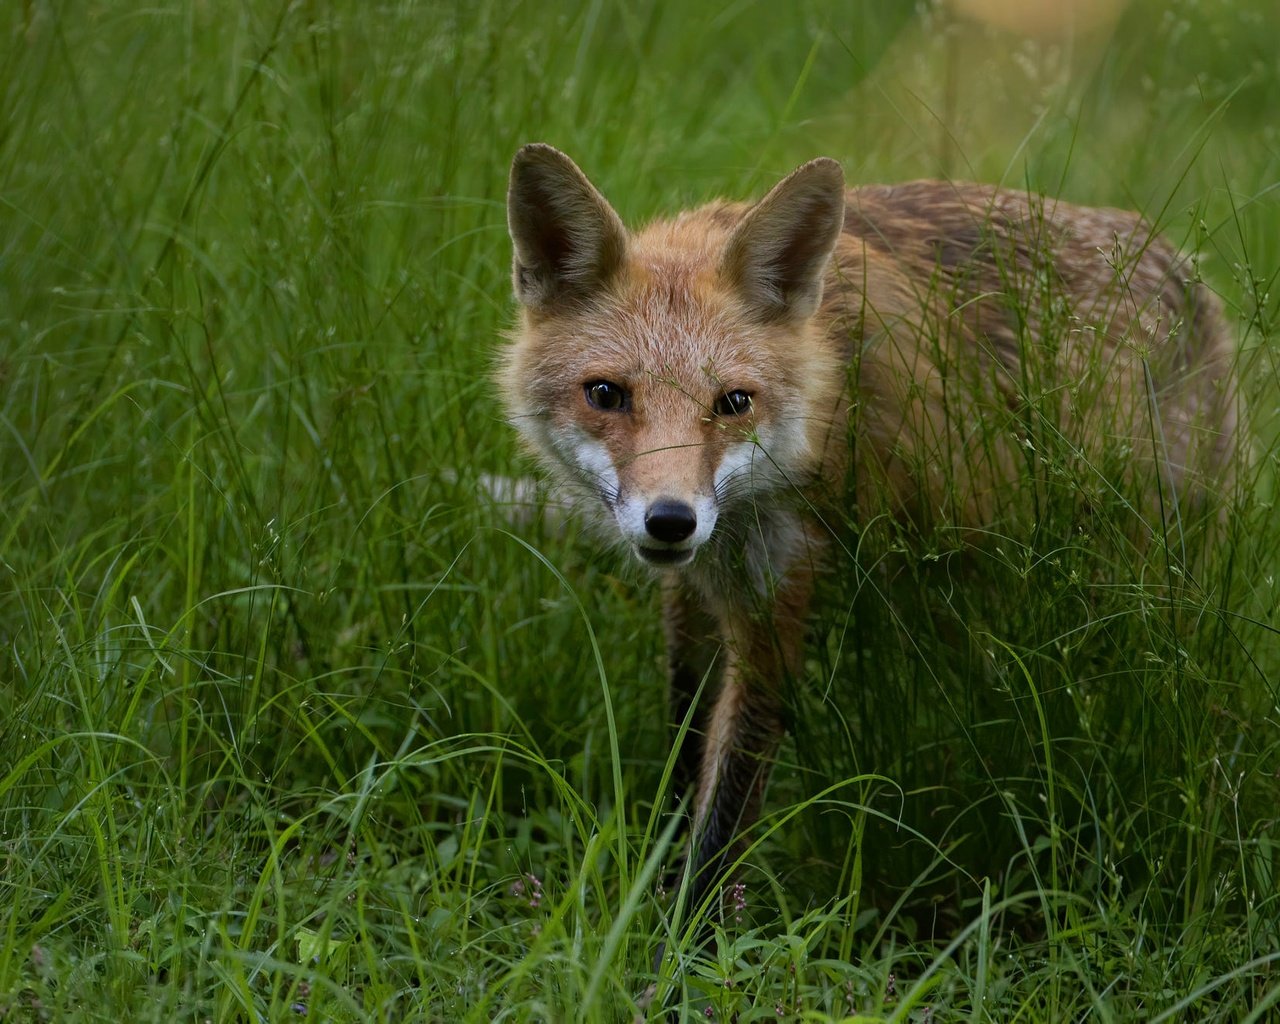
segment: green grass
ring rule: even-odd
[[[664,975],[673,1002],[718,1020],[1265,1020],[1280,1002],[1279,520],[1272,507],[1279,447],[1280,83],[1273,52],[1280,21],[1267,4],[1137,0],[1114,31],[1067,46],[1000,37],[906,4],[212,4],[178,0],[143,6],[83,2],[8,4],[0,20],[0,679],[0,1018],[16,1020],[628,1020],[663,936],[684,970]],[[511,319],[503,196],[511,153],[533,139],[566,149],[633,222],[714,195],[750,196],[811,155],[838,157],[852,181],[944,174],[1040,188],[1076,201],[1138,208],[1190,250],[1238,324],[1258,454],[1228,538],[1187,576],[1133,553],[1103,519],[1091,534],[1014,538],[959,574],[948,557],[869,564],[830,587],[758,839],[742,872],[747,904],[696,958],[677,894],[656,892],[673,852],[664,796],[668,767],[656,592],[642,574],[556,524],[523,523],[478,496],[478,473],[524,473],[488,371]]]

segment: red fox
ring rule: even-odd
[[[802,644],[815,576],[835,558],[831,523],[888,520],[915,531],[941,527],[973,538],[1017,519],[1017,487],[1040,427],[1063,439],[1083,488],[1102,488],[1101,455],[1119,453],[1128,474],[1147,466],[1150,500],[1134,502],[1134,518],[1157,537],[1170,516],[1207,508],[1230,484],[1238,433],[1234,345],[1218,301],[1181,257],[1134,213],[1077,206],[1010,189],[936,181],[847,189],[837,162],[818,158],[796,169],[755,205],[717,201],[632,232],[569,157],[550,146],[531,143],[515,154],[507,206],[520,320],[498,374],[512,424],[598,527],[662,576],[673,715],[682,722],[704,681],[709,705],[699,718],[700,749],[681,763],[692,790],[691,886],[695,905],[718,882],[743,830],[757,818],[772,757],[783,733],[782,684],[802,671]]]

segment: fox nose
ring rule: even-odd
[[[686,503],[669,499],[659,499],[647,509],[645,516],[645,528],[648,534],[656,540],[667,543],[676,543],[685,540],[693,534],[696,528],[697,520],[693,508]]]

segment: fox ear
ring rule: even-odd
[[[512,165],[508,194],[508,225],[514,248],[513,284],[516,296],[527,308],[542,309],[584,298],[603,285],[621,265],[626,249],[626,230],[615,211],[568,156],[546,144],[529,144],[518,150]]]
[[[816,312],[821,301],[825,270],[843,226],[845,209],[844,178],[840,165],[830,158],[818,158],[800,167],[776,186],[748,212],[726,244],[720,270],[763,320],[804,319]]]

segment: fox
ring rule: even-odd
[[[962,545],[1014,526],[1037,424],[1064,439],[1084,489],[1112,486],[1098,476],[1104,450],[1146,482],[1132,509],[1140,530],[1158,538],[1173,516],[1211,515],[1230,489],[1240,442],[1236,345],[1218,296],[1198,278],[1195,267],[1135,212],[1075,205],[1018,189],[938,180],[847,187],[840,164],[824,156],[801,165],[753,204],[718,199],[632,231],[571,158],[548,144],[519,148],[510,169],[507,209],[518,317],[495,372],[509,422],[594,530],[660,577],[671,723],[692,722],[674,763],[690,821],[685,864],[692,907],[703,905],[741,855],[744,835],[759,818],[770,769],[785,733],[784,685],[803,677],[805,639],[816,583],[842,556],[837,524],[888,523],[913,538],[944,529]]]

